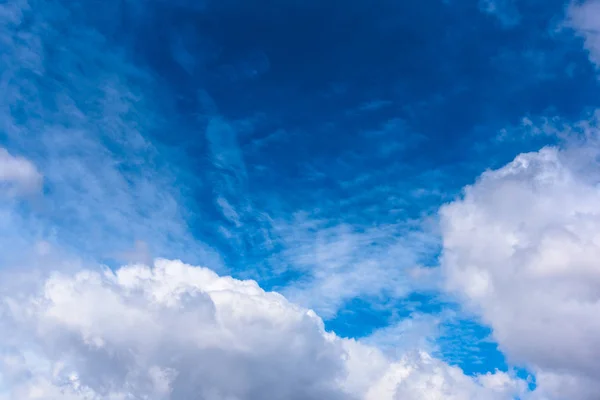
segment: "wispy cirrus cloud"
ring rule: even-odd
[[[275,269],[282,268],[300,274],[298,280],[289,282],[284,292],[295,301],[318,310],[322,315],[331,317],[351,299],[364,297],[376,302],[378,298],[402,298],[415,291],[434,288],[435,270],[427,268],[430,255],[435,253],[438,243],[435,232],[427,230],[427,224],[420,221],[404,224],[368,227],[333,223],[325,218],[321,220],[299,212],[293,220],[276,224],[274,231],[280,241],[281,251],[270,261]]]
[[[0,103],[1,138],[10,152],[23,153],[37,166],[38,173],[27,162],[2,154],[3,180],[19,181],[13,187],[22,190],[39,186],[41,173],[45,180],[45,194],[36,204],[36,224],[55,240],[81,254],[108,260],[132,247],[136,241],[143,241],[158,254],[180,253],[184,257],[201,260],[218,268],[220,261],[216,254],[192,238],[180,205],[181,191],[175,185],[172,170],[160,153],[145,137],[149,130],[162,129],[159,109],[142,93],[154,84],[152,79],[116,49],[110,47],[105,37],[83,21],[73,23],[72,15],[77,11],[60,2],[17,1],[0,5],[0,36],[3,46],[1,86],[4,94]]]
[[[435,229],[435,223],[427,214],[411,216],[403,209],[417,198],[425,204],[434,190],[410,187],[406,183],[396,185],[384,182],[391,169],[370,172],[346,180],[329,177],[319,159],[308,161],[299,166],[303,170],[298,183],[309,181],[317,188],[303,200],[283,191],[261,191],[252,180],[260,181],[256,168],[262,157],[269,157],[266,151],[299,137],[280,130],[264,138],[254,138],[250,132],[256,128],[252,122],[229,122],[218,114],[214,105],[207,116],[206,137],[210,154],[212,194],[217,211],[223,218],[217,223],[228,248],[237,256],[237,272],[267,283],[302,305],[313,308],[327,318],[332,318],[349,301],[356,298],[368,298],[376,302],[386,296],[402,298],[416,290],[428,290],[434,286],[435,270],[427,268],[432,265],[439,242]],[[393,118],[380,125],[379,129],[363,132],[358,139],[375,152],[374,160],[386,160],[407,152],[424,138],[420,135],[410,132],[401,119]],[[342,176],[351,173],[353,163],[362,162],[362,157],[353,151],[341,153],[334,161]],[[340,205],[349,211],[347,216],[359,216],[355,221],[344,220],[338,209]],[[261,174],[276,176],[280,171],[265,166]],[[360,214],[377,215],[379,222],[367,222]],[[388,223],[387,213],[398,215],[398,223]],[[300,211],[313,204],[318,207],[315,211]],[[339,199],[339,192],[348,192],[348,196]],[[370,208],[360,210],[364,203]],[[396,139],[401,134],[404,140]],[[324,186],[329,181],[333,186]]]

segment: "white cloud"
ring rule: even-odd
[[[43,179],[41,174],[33,163],[25,158],[12,155],[4,148],[0,148],[0,194],[5,194],[12,197],[13,196],[31,194],[41,190]]]
[[[589,57],[592,62],[600,67],[600,0],[588,0],[583,2],[575,1],[572,2],[567,11],[567,19],[566,24],[576,30],[584,39],[584,46],[589,53]]]
[[[4,287],[0,312],[0,329],[4,332],[0,354],[1,398],[27,400],[74,399],[179,399],[200,398],[210,400],[251,399],[392,399],[473,400],[483,398],[508,400],[523,390],[523,382],[502,373],[474,378],[466,377],[459,368],[449,366],[424,354],[408,354],[398,361],[392,363],[376,349],[350,340],[344,340],[324,331],[322,321],[312,312],[293,305],[279,294],[263,292],[253,281],[242,281],[218,276],[208,269],[189,266],[177,261],[158,260],[153,268],[140,265],[123,267],[113,272],[80,271],[74,274],[56,274],[40,282],[36,291]]]
[[[372,387],[366,396],[366,400],[392,399],[397,400],[419,399],[436,400],[476,400],[483,399],[490,400],[511,399],[525,392],[525,382],[513,379],[510,375],[500,372],[480,376],[475,379],[465,376],[459,368],[449,366],[424,354],[420,354],[411,358],[405,359],[398,363],[392,364],[382,379]],[[392,398],[388,393],[394,393]]]
[[[423,258],[431,253],[439,243],[436,234],[428,229],[427,221],[406,221],[402,223],[373,226],[356,226],[325,219],[311,218],[310,214],[298,212],[291,221],[276,221],[273,225],[273,232],[280,239],[281,252],[273,256],[271,261],[277,273],[277,268],[287,268],[293,271],[303,273],[302,279],[291,283],[283,292],[293,301],[315,309],[325,317],[332,317],[349,300],[358,297],[371,297],[376,298],[385,294],[398,298],[404,297],[415,290],[431,288],[435,270],[423,267],[420,263]]]
[[[440,323],[446,316],[430,314],[414,313],[409,317],[405,318],[395,323],[374,331],[371,335],[360,340],[364,343],[371,345],[394,357],[404,354],[409,351],[416,349],[420,349],[428,352],[432,352],[438,350],[434,340],[440,335]]]
[[[0,151],[0,192],[6,185],[15,194],[39,189],[42,173],[47,190],[44,197],[36,204],[35,227],[44,241],[51,235],[58,242],[92,258],[112,258],[115,254],[124,252],[134,243],[143,241],[160,256],[180,257],[204,263],[214,268],[222,267],[220,258],[212,249],[196,240],[188,229],[181,186],[174,183],[173,164],[166,164],[163,154],[146,139],[149,133],[163,129],[164,112],[155,96],[146,96],[145,90],[159,90],[140,65],[135,65],[87,22],[75,16],[77,8],[74,2],[48,2],[33,0],[18,0],[0,3],[0,47],[4,50],[0,62],[0,130],[6,139],[6,147],[12,154],[24,154],[37,167],[38,173],[30,163]],[[24,221],[27,230],[35,224]],[[0,232],[3,225],[0,217]]]
[[[600,388],[597,378],[600,374],[600,272],[598,264],[600,257],[600,168],[598,162],[599,149],[592,125],[588,125],[585,144],[571,145],[565,149],[545,148],[538,152],[519,155],[513,162],[498,170],[485,172],[475,184],[465,189],[463,198],[441,208],[443,247],[442,267],[450,290],[458,294],[469,308],[480,313],[493,330],[493,334],[510,361],[526,365],[538,373],[538,398],[585,400],[597,399]]]

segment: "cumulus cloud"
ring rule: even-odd
[[[600,257],[600,168],[598,161],[599,149],[594,126],[587,125],[588,138],[582,143],[569,145],[562,149],[549,147],[536,152],[519,155],[514,161],[497,170],[485,172],[473,185],[466,188],[462,198],[442,208],[441,213],[443,248],[442,265],[448,288],[459,295],[470,309],[479,313],[493,329],[495,338],[510,361],[527,366],[537,372],[537,398],[594,400],[600,392],[600,318],[600,269],[597,262]]]
[[[207,269],[186,265],[178,261],[157,260],[154,266],[134,265],[104,272],[85,270],[69,274],[55,274],[39,283],[37,290],[26,291],[3,288],[0,312],[0,327],[4,333],[0,359],[1,395],[8,399],[179,399],[200,398],[210,400],[241,399],[424,399],[511,399],[523,390],[523,383],[504,373],[490,374],[474,378],[465,376],[459,368],[449,366],[424,354],[409,354],[392,363],[376,349],[351,340],[344,340],[324,331],[322,320],[312,312],[292,304],[279,294],[263,292],[255,282],[222,277]]]
[[[409,360],[405,359],[398,363],[392,364],[384,376],[369,392],[367,396],[367,400],[390,399],[399,400],[414,399],[451,400],[466,400],[487,399],[491,400],[512,399],[525,392],[525,385],[523,381],[516,380],[505,373],[486,374],[473,379],[464,375],[460,368],[449,366],[423,353]]]
[[[40,190],[42,184],[43,178],[41,174],[33,163],[25,158],[12,155],[5,149],[0,147],[0,193],[11,196],[31,194]]]

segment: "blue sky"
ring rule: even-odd
[[[443,267],[447,229],[440,225],[440,207],[453,202],[486,171],[501,168],[520,154],[551,146],[568,149],[575,137],[586,136],[600,97],[593,45],[583,19],[569,19],[570,3],[563,0],[480,0],[369,1],[114,0],[57,1],[23,0],[2,3],[0,81],[2,85],[0,147],[31,162],[45,178],[40,193],[3,199],[0,237],[10,250],[0,256],[0,267],[24,268],[27,263],[48,267],[49,253],[23,261],[31,242],[58,249],[54,257],[116,268],[125,263],[151,263],[154,257],[180,260],[240,279],[254,279],[264,290],[275,290],[299,306],[313,309],[339,337],[358,339],[393,355],[420,347],[470,376],[508,370],[535,382],[537,364],[515,352],[486,310],[487,302],[473,306],[443,284],[449,274]]]

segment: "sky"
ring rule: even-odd
[[[597,400],[600,389],[600,165],[600,0],[423,0],[418,2],[346,0],[0,0],[0,400],[320,400]]]

